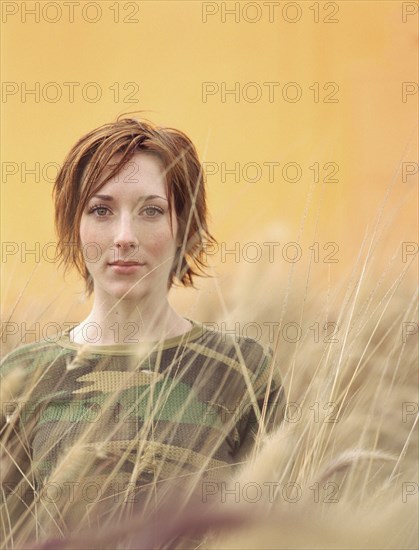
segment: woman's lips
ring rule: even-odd
[[[140,268],[144,266],[145,264],[137,262],[127,262],[117,261],[119,262],[114,262],[109,264],[109,265],[115,273],[122,274],[132,274],[137,272]]]

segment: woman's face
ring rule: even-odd
[[[150,154],[141,152],[134,155],[119,173],[111,179],[89,200],[81,218],[80,229],[80,238],[87,269],[93,279],[95,294],[97,298],[106,300],[110,298],[138,301],[146,297],[157,303],[166,298],[168,281],[176,251],[176,237],[178,229],[176,214],[172,210],[172,226],[169,213],[165,177],[161,160]]]

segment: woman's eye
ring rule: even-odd
[[[104,206],[96,205],[98,206],[93,206],[89,211],[89,213],[93,213],[97,216],[100,217],[104,217],[106,216],[108,212],[108,208]]]
[[[158,214],[163,214],[164,212],[161,208],[154,206],[148,206],[144,208],[143,211],[144,212],[146,213],[147,217],[157,217]]]

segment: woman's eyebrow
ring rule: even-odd
[[[168,199],[165,197],[157,195],[149,195],[145,196],[141,196],[140,199],[141,200],[145,201],[149,200],[158,199],[162,199],[168,202]]]
[[[97,198],[104,201],[112,201],[113,199],[113,197],[109,195],[97,194],[93,196],[92,195],[91,199],[95,199]]]
[[[147,195],[145,196],[140,196],[138,200],[139,201],[144,202],[150,200],[156,199],[160,199],[164,200],[168,203],[168,199],[162,196],[156,195]],[[97,194],[93,196],[92,195],[92,199],[98,199],[109,202],[111,202],[115,199],[111,195]]]

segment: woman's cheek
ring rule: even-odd
[[[159,257],[157,256],[168,255],[172,248],[173,248],[171,242],[167,236],[161,235],[155,235],[151,242],[150,241],[147,247],[148,251],[154,256]]]
[[[172,233],[169,226],[166,224],[159,228],[154,228],[154,230],[149,232],[143,235],[143,239],[140,238],[140,249],[142,243],[151,253],[158,255],[164,253],[166,250],[169,251],[175,246],[175,237]]]
[[[105,243],[107,239],[106,232],[106,227],[101,227],[100,230],[87,220],[86,220],[80,224],[80,240],[82,244],[86,246],[90,243],[96,244]]]

